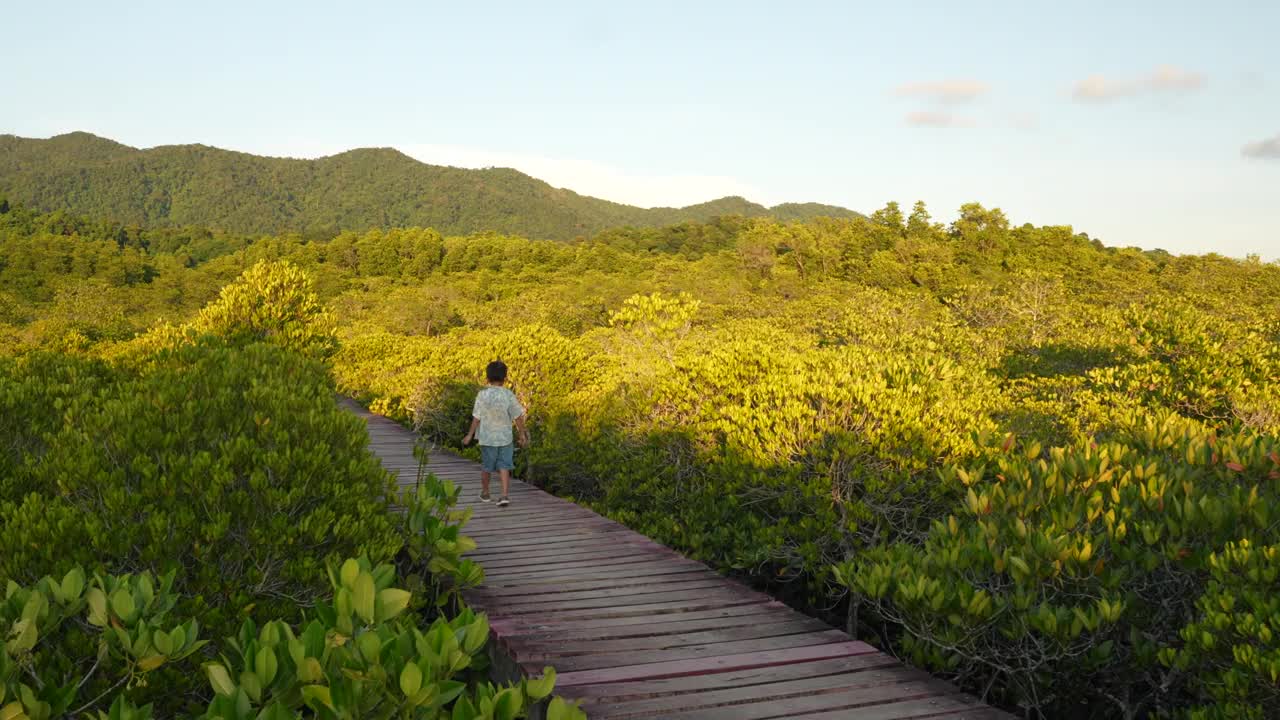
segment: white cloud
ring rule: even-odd
[[[955,115],[951,113],[935,111],[915,111],[907,114],[904,119],[906,124],[913,127],[954,128],[962,128],[973,127],[977,124],[970,118]]]
[[[1248,143],[1242,147],[1241,154],[1246,157],[1260,159],[1280,160],[1280,133],[1270,138],[1254,142]]]
[[[1203,74],[1169,65],[1164,65],[1143,76],[1132,78],[1110,78],[1100,75],[1093,75],[1077,82],[1073,89],[1072,94],[1077,101],[1099,102],[1150,94],[1163,93],[1168,94],[1193,92],[1202,88],[1208,80]]]
[[[1035,130],[1039,128],[1039,117],[1036,113],[1024,112],[1014,112],[1006,115],[1004,119],[1009,126],[1019,130]]]
[[[916,82],[903,84],[893,90],[895,95],[907,97],[919,97],[936,102],[949,103],[969,102],[987,93],[990,88],[986,83],[980,81],[964,79],[954,79],[952,80]]]

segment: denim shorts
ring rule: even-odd
[[[513,463],[514,443],[503,446],[480,446],[483,470],[488,472],[513,469]]]

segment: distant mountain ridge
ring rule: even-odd
[[[581,195],[508,168],[466,169],[425,164],[391,148],[363,148],[312,160],[266,157],[200,145],[178,145],[139,149],[81,131],[42,140],[0,134],[0,195],[43,211],[61,210],[145,226],[198,225],[245,233],[328,231],[399,226],[429,226],[449,235],[489,230],[562,241],[617,226],[660,226],[727,215],[772,216],[789,221],[821,216],[854,217],[859,213],[840,207],[813,203],[788,203],[769,208],[737,196],[681,208],[641,208]]]

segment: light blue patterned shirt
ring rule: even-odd
[[[473,410],[473,417],[480,421],[476,437],[479,445],[501,447],[513,444],[512,423],[526,412],[512,391],[505,387],[497,386],[487,386],[477,394]]]

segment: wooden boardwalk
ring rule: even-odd
[[[477,510],[464,532],[479,544],[471,555],[485,567],[486,584],[466,594],[467,603],[490,617],[500,667],[536,676],[546,664],[557,668],[557,693],[581,701],[590,718],[742,720],[776,718],[891,720],[909,718],[1010,718],[921,671],[908,668],[870,646],[718,573],[591,511],[513,479],[508,508],[479,503],[479,464],[443,452],[432,456],[427,469],[462,486],[463,505]],[[346,400],[343,405],[368,421],[372,452],[407,485],[413,483],[418,463],[412,455],[413,433]]]

